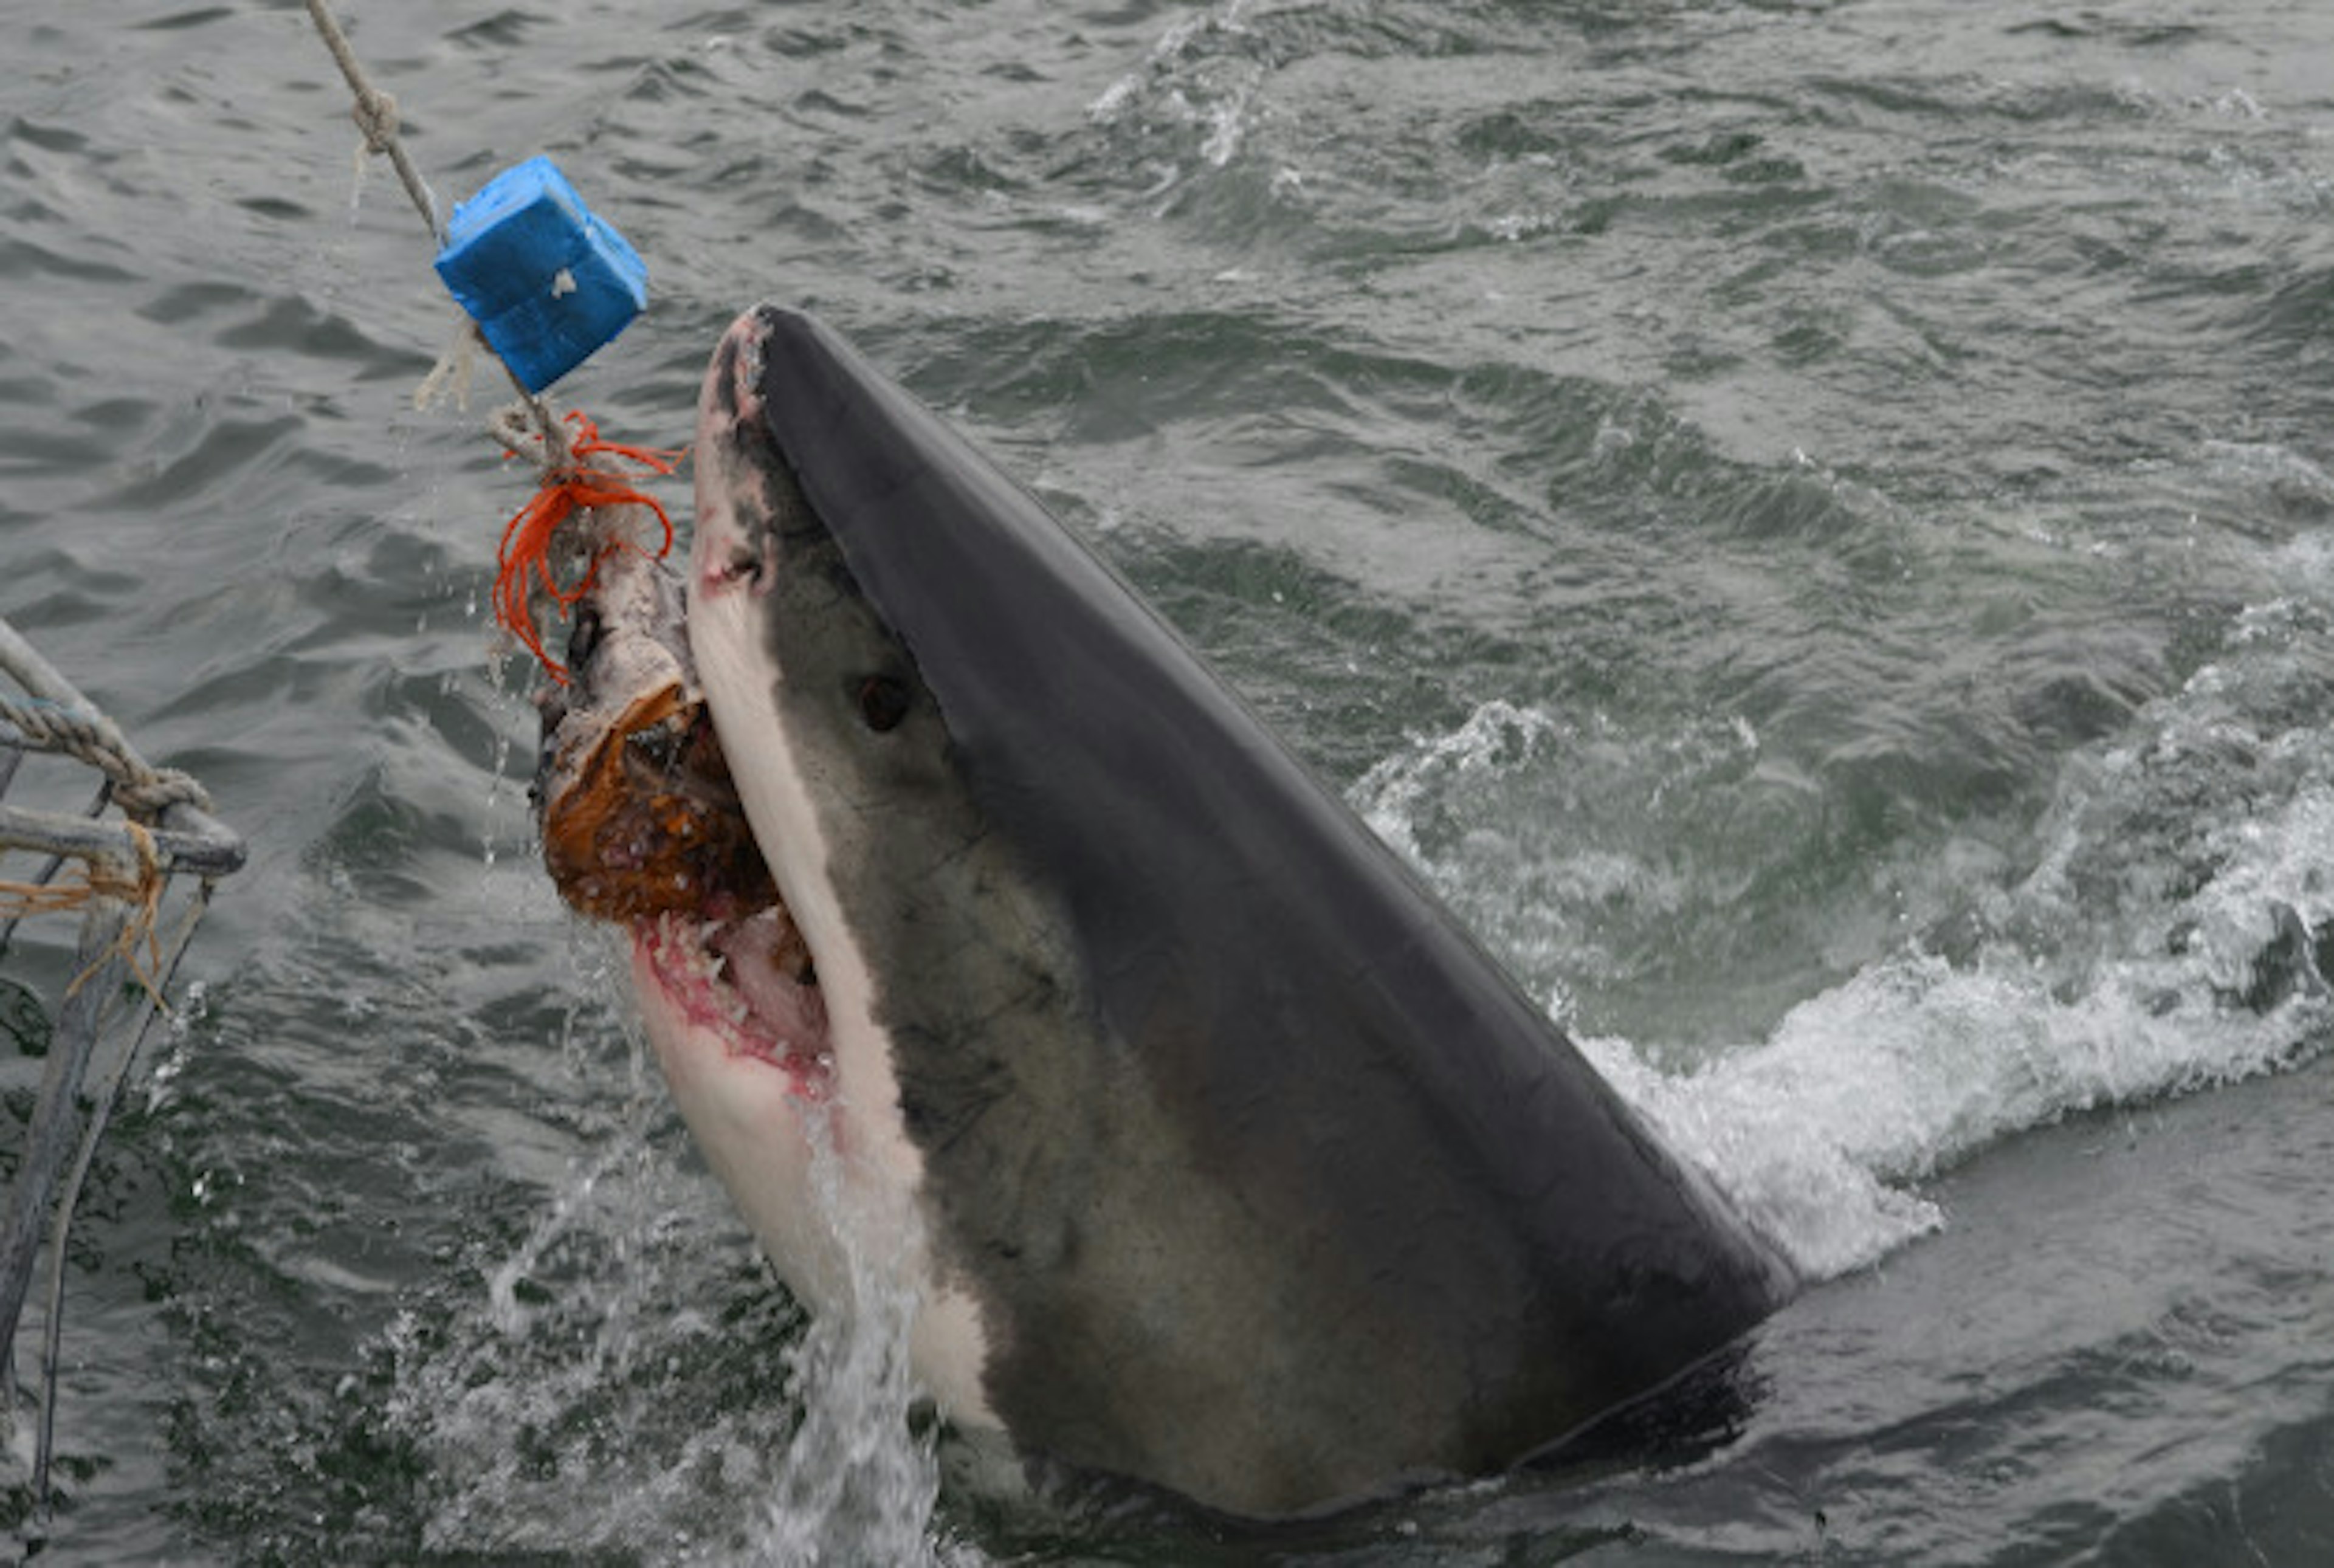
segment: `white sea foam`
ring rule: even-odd
[[[2141,1102],[2273,1070],[2316,1053],[2334,1033],[2334,994],[2320,971],[2315,936],[2334,925],[2334,748],[2296,689],[2310,682],[2308,642],[2325,637],[2326,551],[2305,544],[2290,548],[2294,597],[2243,612],[2232,625],[2227,659],[2204,668],[2108,744],[2069,755],[2021,868],[1972,855],[1960,878],[1940,871],[1930,918],[1877,945],[1844,979],[1819,980],[1760,1038],[1694,1044],[1587,1036],[1580,1045],[1619,1091],[1817,1277],[1866,1265],[1943,1220],[1922,1183],[1993,1141],[2079,1111]],[[1639,786],[1625,809],[1649,813],[1680,749],[1706,754],[1682,787],[1723,793],[1744,775],[1710,765],[1708,743],[1626,737],[1600,724],[1497,701],[1374,769],[1354,792],[1371,824],[1464,909],[1483,899],[1483,836],[1529,862],[1497,870],[1495,902],[1537,889],[1548,909],[1506,911],[1493,945],[1529,937],[1509,959],[1530,971],[1550,952],[1597,953],[1592,927],[1626,898],[1682,919],[1726,893],[1667,868],[1668,887],[1613,850],[1564,843],[1566,831],[1605,832],[1596,821],[1467,822],[1468,813],[1567,803],[1580,782],[1531,784],[1530,774],[1588,770]],[[1853,902],[1869,889],[1849,878],[1837,896]],[[1748,727],[1736,733],[1746,758],[1760,745]]]
[[[1258,99],[1269,74],[1269,63],[1241,47],[1249,35],[1244,19],[1251,0],[1228,0],[1223,5],[1176,20],[1163,32],[1141,64],[1114,80],[1086,107],[1087,120],[1099,127],[1120,124],[1135,112],[1156,123],[1196,129],[1203,133],[1197,153],[1208,167],[1222,169],[1233,162],[1258,118]],[[1174,184],[1180,170],[1164,183]]]

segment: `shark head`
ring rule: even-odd
[[[838,1244],[882,1259],[919,1300],[910,1349],[921,1381],[957,1422],[993,1426],[983,1386],[987,1335],[978,1300],[930,1252],[917,1200],[926,1186],[925,1161],[898,1074],[909,977],[952,987],[969,1007],[962,937],[1006,918],[1002,899],[980,900],[969,925],[954,906],[963,869],[981,862],[983,829],[956,784],[950,736],[906,640],[859,587],[837,535],[805,498],[764,416],[762,342],[744,322],[725,338],[704,380],[695,451],[696,517],[688,585],[690,660],[723,745],[743,817],[765,851],[789,926],[804,943],[820,1023],[815,1083],[773,1082],[762,1058],[709,1036],[666,1004],[648,1007],[651,1037],[693,1132],[790,1283],[814,1303],[843,1311]],[[890,1232],[836,1236],[832,1193],[822,1216],[808,1171],[813,1138],[832,1147],[853,1227]],[[921,923],[933,939],[960,945],[950,962],[902,954],[896,927]]]
[[[815,1310],[845,1310],[835,1228],[812,1198],[817,1143],[920,1303],[909,1350],[923,1384],[956,1423],[1002,1428],[1025,1454],[1144,1481],[1242,1515],[1309,1511],[1422,1476],[1494,1469],[1663,1383],[1741,1334],[1789,1290],[1789,1273],[1699,1176],[1677,1163],[1401,864],[1112,572],[952,429],[807,315],[764,306],[731,327],[700,394],[694,547],[686,579],[686,673],[717,737],[738,820],[766,860],[778,917],[754,934],[687,909],[634,919],[635,981],[661,1063],[692,1132],[787,1279]]]

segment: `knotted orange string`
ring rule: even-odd
[[[602,563],[617,548],[632,548],[661,558],[671,548],[675,532],[666,509],[652,496],[635,487],[624,470],[592,465],[583,460],[603,453],[657,475],[670,475],[684,454],[680,451],[618,444],[601,439],[595,422],[577,409],[564,415],[574,429],[567,463],[545,471],[540,489],[510,521],[501,540],[493,601],[497,620],[535,656],[552,678],[564,686],[569,679],[567,669],[546,651],[534,623],[530,592],[536,588],[557,605],[562,618],[593,588]],[[558,530],[576,511],[630,505],[647,507],[662,525],[663,538],[651,553],[630,538],[610,539],[596,550],[577,582],[563,588],[551,569],[551,553]]]

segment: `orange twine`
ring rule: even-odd
[[[151,833],[141,823],[127,819],[122,823],[139,857],[139,871],[134,879],[124,873],[111,854],[83,857],[79,881],[35,883],[0,879],[0,920],[81,910],[98,898],[114,899],[126,905],[121,926],[111,948],[70,984],[65,996],[74,996],[110,959],[121,957],[160,1011],[169,1013],[160,990],[161,949],[159,922],[169,876]],[[146,961],[140,962],[140,946],[146,949]]]
[[[535,587],[556,604],[562,618],[593,588],[601,564],[617,548],[630,548],[651,553],[630,538],[611,539],[600,545],[577,582],[563,588],[553,572],[550,555],[558,530],[576,511],[636,505],[651,510],[663,527],[663,539],[652,553],[659,559],[671,549],[674,529],[665,508],[651,495],[632,486],[626,472],[580,461],[603,453],[657,475],[670,475],[684,454],[680,451],[618,444],[601,439],[595,422],[577,409],[564,416],[576,431],[569,446],[570,462],[545,470],[540,489],[507,524],[500,544],[493,601],[497,620],[527,647],[555,682],[568,684],[568,670],[547,652],[534,622],[530,593]]]

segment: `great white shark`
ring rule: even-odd
[[[654,1049],[690,1130],[786,1281],[815,1310],[847,1310],[834,1227],[813,1194],[815,1149],[831,1153],[920,1298],[909,1345],[916,1375],[952,1423],[1000,1429],[1030,1457],[1138,1480],[1240,1516],[1314,1511],[1423,1477],[1494,1471],[1652,1390],[1737,1340],[1795,1287],[1788,1263],[1654,1134],[1405,867],[1113,572],[960,436],[809,315],[763,306],[727,332],[704,379],[695,448],[696,517],[685,603],[644,564],[612,568],[574,641],[578,691],[546,714],[546,822],[584,823],[553,865],[570,891],[648,869],[656,897],[619,896],[593,911],[631,921],[635,982]],[[622,805],[558,813],[588,764]]]

